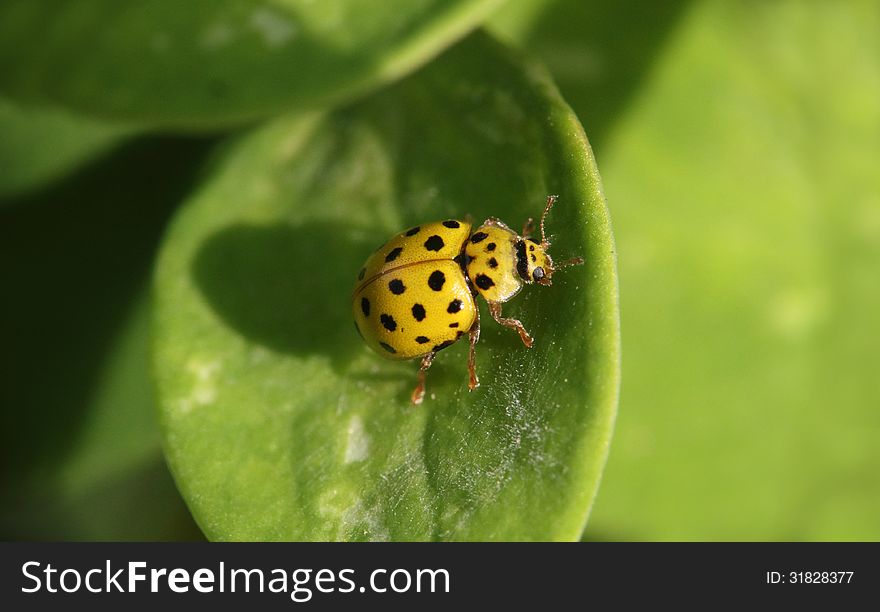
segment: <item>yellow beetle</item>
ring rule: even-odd
[[[532,241],[533,219],[528,219],[520,236],[497,218],[488,218],[474,233],[470,222],[459,220],[447,220],[422,224],[399,234],[377,249],[360,270],[352,299],[352,309],[356,328],[369,347],[384,357],[397,360],[422,358],[417,385],[411,396],[413,404],[421,404],[425,391],[425,374],[437,353],[468,333],[470,344],[469,361],[469,390],[475,389],[479,384],[475,368],[475,348],[480,332],[479,311],[474,299],[478,293],[486,300],[492,317],[503,326],[516,330],[526,347],[531,348],[533,341],[519,320],[502,317],[502,304],[516,295],[524,284],[550,285],[553,273],[563,267],[584,263],[580,256],[555,265],[548,253],[550,243],[545,236],[544,221],[558,196],[549,196],[540,221],[541,242]]]

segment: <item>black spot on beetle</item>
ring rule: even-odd
[[[458,328],[459,326],[459,322],[456,322],[454,323],[449,324],[450,329],[451,328]]]
[[[398,257],[402,251],[402,247],[396,247],[385,256],[385,262],[391,262],[398,258]]]
[[[451,345],[454,344],[455,340],[447,340],[440,344],[436,345],[432,348],[432,351],[436,352],[446,348]]]
[[[370,313],[370,304],[369,300],[365,297],[362,297],[361,302],[361,308],[363,313],[365,317],[368,317]]]
[[[472,260],[474,259],[470,257],[464,252],[463,252],[453,258],[453,260],[462,267],[466,268]]]
[[[429,342],[429,338],[428,338],[424,336],[419,336],[415,338],[415,341],[420,344],[424,344],[428,342]]]
[[[535,250],[535,245],[533,244],[531,244],[529,248],[529,250],[530,252]]]
[[[420,226],[416,226],[408,230],[405,234],[407,236],[413,236],[416,234],[420,231]]]
[[[517,264],[516,268],[519,275],[523,280],[527,281],[529,280],[528,271],[528,265],[525,244],[523,240],[516,241],[515,249],[516,247]]]
[[[390,281],[388,285],[391,292],[396,295],[400,295],[404,293],[405,289],[404,283],[399,279],[395,279]]]
[[[458,299],[453,299],[449,304],[447,310],[448,313],[452,314],[456,313],[460,311],[462,307],[462,301]]]
[[[537,255],[532,254],[531,257],[532,262],[536,262],[537,261],[536,256]]]
[[[439,270],[434,270],[436,271],[432,272],[428,279],[428,284],[431,289],[435,291],[441,291],[445,283],[445,276],[443,272]]]
[[[388,352],[392,354],[394,354],[397,352],[393,347],[388,344],[384,342],[380,342],[380,346]]]
[[[486,250],[489,252],[491,252],[495,250],[497,246],[496,243],[492,242],[487,245]]]
[[[498,267],[498,263],[496,259],[496,258],[493,257],[489,259],[488,264],[493,269]]]
[[[488,276],[484,274],[478,274],[475,280],[475,283],[480,289],[487,290],[495,284],[493,280]]]
[[[488,237],[488,234],[484,232],[477,232],[471,236],[470,241],[472,244],[476,244],[482,241]]]
[[[382,313],[384,314],[379,315],[379,321],[381,322],[383,327],[389,331],[394,331],[397,327],[397,323],[391,315]]]
[[[417,321],[421,321],[425,318],[426,314],[425,308],[421,304],[417,303],[412,306],[412,312],[413,316]]]
[[[380,317],[380,321],[385,329],[391,332],[395,331],[397,327],[396,321],[394,319],[391,315],[385,314],[383,313]]]
[[[444,241],[440,236],[436,235],[432,235],[424,242],[424,246],[427,250],[432,251],[438,251],[442,249],[445,245]]]
[[[366,268],[362,268],[359,273],[358,278],[358,280],[363,280],[364,277],[366,272]]]
[[[455,229],[460,227],[460,223],[458,221],[452,220],[447,220],[442,222],[442,225],[448,228]]]

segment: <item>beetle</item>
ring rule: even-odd
[[[583,258],[575,257],[555,265],[549,254],[550,242],[545,235],[545,219],[559,196],[550,195],[547,199],[540,221],[541,242],[533,240],[534,221],[528,218],[520,235],[496,218],[490,217],[474,231],[469,221],[451,219],[418,225],[398,234],[378,248],[360,269],[352,298],[352,310],[356,329],[369,347],[382,356],[395,360],[421,359],[417,385],[411,395],[412,404],[419,405],[424,399],[426,373],[439,351],[453,344],[467,334],[470,344],[468,363],[470,391],[479,386],[475,363],[475,347],[480,337],[480,319],[475,297],[480,294],[486,301],[491,315],[496,322],[517,332],[526,348],[532,348],[533,339],[519,320],[502,316],[502,304],[510,300],[526,285],[536,284],[549,286],[555,272],[566,267],[583,263]]]

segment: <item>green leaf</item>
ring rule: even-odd
[[[80,111],[158,126],[201,130],[257,119],[294,106],[315,106],[350,98],[406,74],[479,24],[502,0],[386,0],[382,2],[354,2],[339,0],[262,0],[256,3],[233,0],[131,0],[121,3],[116,0],[8,0],[0,4],[0,87],[10,94],[29,99],[49,99]]]
[[[155,361],[167,456],[180,489],[201,527],[212,540],[415,540],[578,539],[606,458],[618,389],[618,321],[615,258],[608,217],[596,167],[582,128],[545,75],[481,33],[466,40],[416,75],[357,106],[331,115],[278,119],[231,147],[213,175],[180,211],[165,240],[156,276]],[[514,334],[497,326],[485,311],[477,362],[482,387],[468,393],[465,342],[441,352],[428,376],[428,394],[422,407],[408,404],[418,363],[386,361],[366,348],[351,325],[350,298],[358,268],[375,247],[399,230],[431,219],[498,216],[515,225],[540,214],[547,193],[561,196],[548,222],[557,257],[584,256],[588,264],[560,272],[551,288],[529,288],[504,308],[506,314],[521,318],[537,340],[528,351]]]
[[[122,127],[76,116],[63,110],[45,108],[21,107],[0,97],[0,199],[19,195],[65,176],[111,149],[122,140],[129,130]]]
[[[638,92],[668,37],[691,0],[665,0],[658,2],[645,2],[641,0],[617,0],[610,2],[592,0],[520,0],[507,4],[493,16],[488,26],[500,37],[522,46],[547,65],[567,102],[571,105],[587,129],[592,144],[600,159],[609,130],[613,130],[619,117],[625,113],[630,99]]]
[[[153,252],[167,218],[201,164],[206,144],[182,139],[144,139],[121,146],[115,154],[0,211],[0,275],[4,283],[4,298],[0,303],[0,332],[4,349],[0,354],[0,513],[0,539],[175,539],[199,535],[163,462],[149,367],[150,327],[148,281]]]
[[[95,372],[96,379],[69,448],[60,461],[35,472],[4,492],[4,502],[0,508],[0,533],[4,539],[124,540],[198,538],[199,534],[175,488],[162,456],[158,429],[155,419],[154,396],[149,375],[149,300],[142,290]],[[43,412],[51,412],[52,406],[42,405]],[[58,409],[79,407],[61,404]]]
[[[875,375],[880,358],[880,171],[880,8],[876,2],[849,0],[836,2],[693,2],[658,50],[638,54],[639,62],[600,62],[593,85],[620,66],[619,80],[634,79],[634,95],[612,113],[600,113],[604,91],[586,84],[571,98],[592,137],[593,117],[610,123],[596,126],[603,137],[599,155],[608,196],[613,202],[620,255],[625,371],[615,445],[587,534],[588,539],[880,540],[880,444],[880,379]],[[574,81],[561,76],[614,55],[613,45],[594,44],[571,28],[549,32],[549,24],[565,18],[621,34],[614,25],[632,14],[566,0],[525,28],[527,43],[559,73],[563,94]]]

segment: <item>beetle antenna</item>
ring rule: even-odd
[[[550,244],[545,235],[545,220],[547,215],[552,207],[558,199],[558,195],[548,195],[546,205],[541,217],[540,224],[541,236],[542,240],[541,245],[546,251],[549,248]]]

